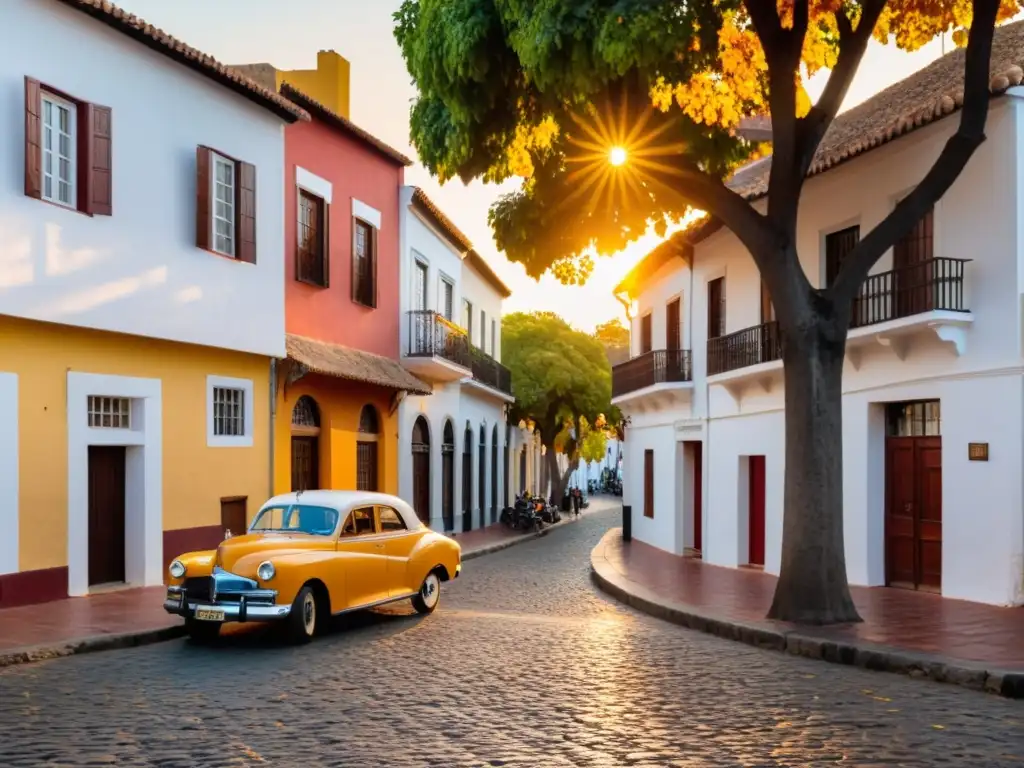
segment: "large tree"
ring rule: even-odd
[[[573,328],[552,312],[514,313],[502,318],[502,360],[512,373],[513,391],[516,401],[510,415],[514,421],[532,421],[546,449],[545,455],[554,498],[560,501],[566,483],[584,445],[577,446],[572,438],[566,443],[566,425],[576,425],[578,435],[590,424],[603,423],[603,415],[609,411],[611,391],[610,368],[603,347],[595,338]],[[566,472],[559,471],[556,457],[560,449],[570,458],[570,469]]]
[[[535,277],[549,270],[566,282],[580,282],[591,271],[593,254],[613,254],[653,225],[660,229],[695,209],[705,211],[735,234],[752,256],[775,302],[783,349],[786,423],[782,569],[769,616],[798,622],[825,623],[859,620],[847,583],[842,524],[841,377],[852,303],[871,267],[930,210],[954,182],[985,137],[994,25],[1019,11],[1020,0],[496,0],[406,0],[396,15],[396,35],[419,93],[411,114],[412,138],[423,164],[442,181],[455,177],[496,181],[521,176],[521,188],[495,202],[490,217],[498,246]],[[871,37],[911,50],[949,30],[965,48],[962,91],[950,83],[943,112],[960,111],[955,130],[916,187],[853,249],[831,287],[814,288],[801,266],[795,245],[800,194],[817,152],[844,99]],[[743,118],[770,114],[772,167],[765,202],[755,206],[723,182],[739,165],[768,150],[735,130]],[[812,106],[802,86],[803,77],[829,69],[825,88]]]
[[[628,360],[630,353],[630,332],[622,323],[620,319],[614,318],[596,327],[594,335],[605,347],[609,361],[613,366]]]

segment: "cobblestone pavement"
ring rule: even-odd
[[[256,632],[233,638],[214,648],[194,647],[187,640],[0,670],[0,763],[1,767],[102,765],[198,767],[267,765],[303,768],[322,766],[694,766],[822,765],[1007,766],[1024,764],[1024,707],[1019,703],[958,688],[790,657],[692,632],[628,610],[597,592],[588,579],[588,553],[615,519],[613,512],[594,513],[543,538],[467,563],[464,578],[446,586],[438,612],[422,620],[405,607],[356,616],[306,648],[281,647]]]

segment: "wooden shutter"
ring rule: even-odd
[[[666,350],[677,350],[681,349],[681,303],[680,299],[675,299],[667,305],[666,320]]]
[[[237,243],[236,248],[237,260],[245,262],[255,264],[257,256],[256,251],[256,170],[254,165],[243,162],[236,162],[236,239]]]
[[[83,210],[88,214],[108,216],[112,215],[112,112],[110,108],[93,104],[83,104],[78,113],[86,112],[86,119],[83,124],[86,150],[84,162],[79,164],[85,172],[85,193]]]
[[[196,183],[196,247],[212,251],[211,165],[212,165],[211,151],[208,147],[198,146],[196,157],[197,178]]]
[[[42,192],[42,150],[41,145],[42,123],[42,105],[41,90],[39,81],[25,77],[25,195],[41,200]]]
[[[725,327],[725,303],[724,278],[716,278],[708,283],[708,338],[717,338],[724,335]]]
[[[652,349],[652,315],[649,313],[641,317],[641,346],[640,353],[643,354],[650,352]]]
[[[826,261],[826,286],[832,286],[841,268],[842,264],[850,252],[855,248],[859,241],[859,224],[826,235],[825,241]]]
[[[378,248],[379,230],[375,227],[369,227],[370,245],[369,278],[371,282],[371,287],[370,294],[372,303],[371,306],[375,308],[378,306],[378,281],[377,277],[378,257]]]
[[[358,242],[359,228],[361,224],[360,220],[353,216],[351,220],[352,243],[351,248],[351,297],[353,301],[360,302],[361,298],[359,290],[359,266],[360,256]]]
[[[330,204],[325,200],[321,200],[321,232],[320,236],[321,240],[322,258],[322,273],[323,279],[322,284],[325,288],[330,286],[330,234],[329,230],[330,212]]]
[[[644,517],[653,518],[654,514],[654,451],[651,449],[646,449],[644,453],[644,499],[643,503]]]

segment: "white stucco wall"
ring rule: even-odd
[[[986,141],[934,212],[934,256],[973,259],[965,268],[965,301],[972,318],[962,356],[926,330],[913,336],[903,361],[879,342],[859,346],[858,366],[848,359],[844,374],[844,526],[849,577],[854,584],[884,584],[884,403],[939,398],[942,418],[943,510],[942,592],[947,596],[999,604],[1024,603],[1024,493],[1020,476],[1024,467],[1024,410],[1021,303],[1024,250],[1016,223],[1024,213],[1020,101],[1005,97],[992,103]],[[707,283],[725,276],[727,333],[760,324],[760,278],[751,259],[732,234],[723,230],[696,247],[692,277],[682,260],[666,265],[645,285],[632,326],[633,354],[639,353],[640,316],[653,309],[653,349],[665,347],[665,304],[682,294],[683,346],[693,351],[694,391],[691,401],[651,412],[651,403],[621,406],[632,420],[627,432],[624,496],[633,507],[634,537],[670,551],[679,551],[680,495],[687,492],[671,474],[682,435],[667,425],[690,419],[705,420],[703,558],[712,563],[732,567],[746,562],[747,542],[743,456],[766,456],[766,572],[778,573],[781,550],[785,434],[781,372],[766,390],[758,384],[747,385],[739,397],[707,378]],[[824,234],[858,222],[866,235],[925,173],[955,126],[955,117],[930,126],[807,182],[801,201],[798,247],[804,269],[814,285],[823,282]],[[642,519],[643,450],[656,449],[655,520]],[[967,442],[989,442],[989,462],[967,461]],[[873,269],[874,274],[892,269],[891,251]]]
[[[462,296],[472,304],[474,317],[471,342],[477,347],[482,347],[486,353],[500,362],[502,298],[498,291],[473,268],[468,261],[464,261],[462,275]],[[485,338],[482,345],[480,326],[480,311],[486,312],[486,321]],[[494,342],[492,346],[492,320],[495,324]],[[459,310],[460,319],[462,310],[460,301]]]
[[[284,123],[269,111],[80,12],[48,0],[5,0],[0,28],[0,135],[7,137],[0,154],[0,306],[7,315],[272,355],[284,355]],[[113,215],[92,217],[24,196],[25,83],[26,75],[81,100],[112,108]],[[205,145],[257,167],[257,263],[253,265],[218,256],[195,247],[196,146]]]

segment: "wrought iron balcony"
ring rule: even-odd
[[[851,319],[851,328],[858,328],[933,311],[967,312],[964,302],[964,265],[971,260],[947,258],[933,258],[918,263],[871,275],[864,282],[860,294],[854,301]]]
[[[408,356],[416,358],[439,358],[467,369],[471,369],[471,355],[469,339],[465,330],[449,321],[439,314],[430,310],[414,310],[408,312],[410,327]]]
[[[612,372],[612,397],[615,398],[656,384],[692,381],[692,371],[691,352],[687,350],[658,350],[645,353],[613,367]]]
[[[709,340],[707,347],[707,372],[709,376],[781,359],[781,338],[777,322],[773,321]]]
[[[473,377],[479,382],[508,395],[512,394],[511,371],[490,356],[478,349],[473,348],[471,356],[472,360],[472,368]]]

